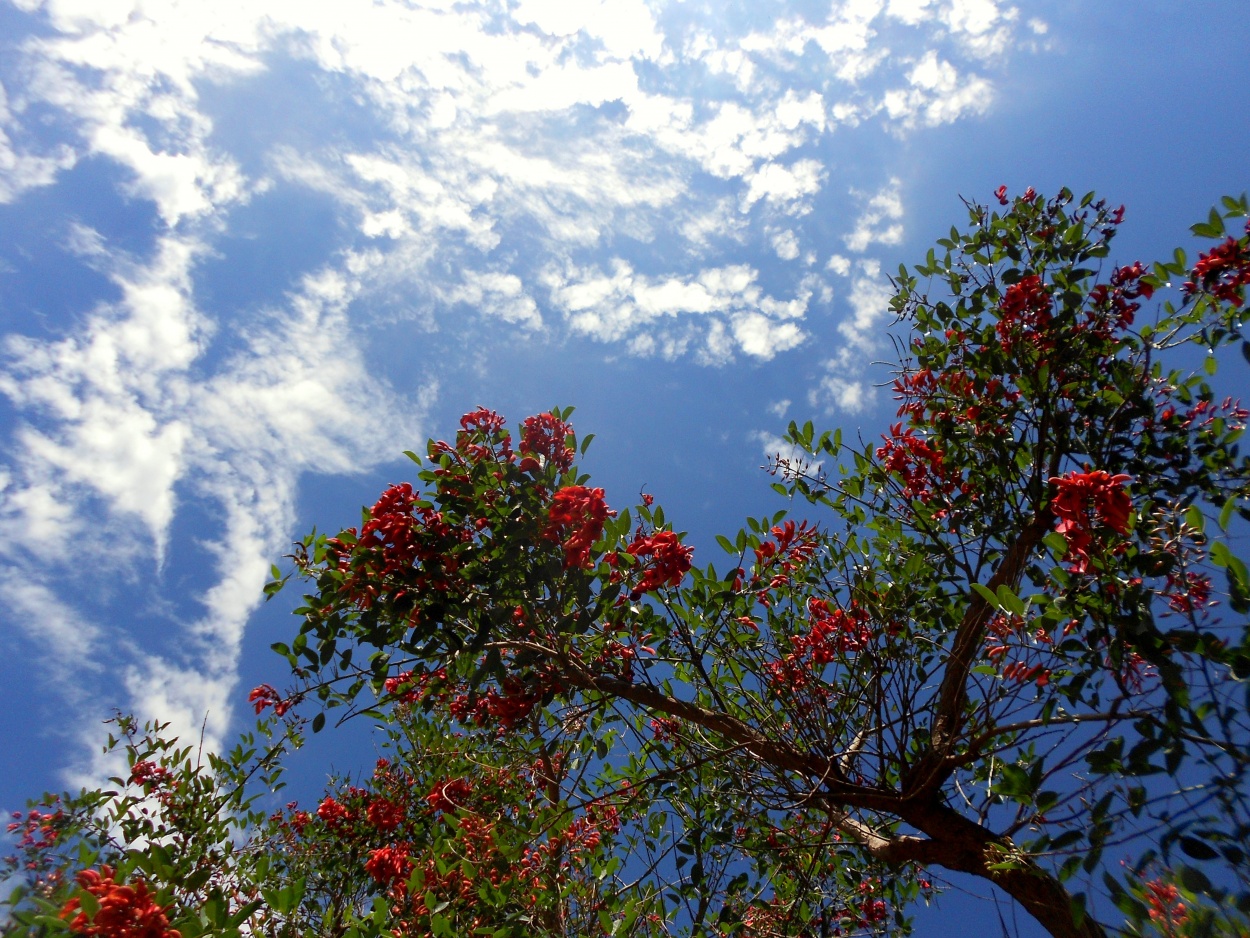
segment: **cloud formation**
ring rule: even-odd
[[[98,172],[114,223],[62,216],[64,262],[102,277],[97,295],[42,329],[20,329],[5,339],[0,389],[14,407],[0,492],[0,527],[29,546],[0,576],[23,585],[24,603],[56,596],[54,631],[82,622],[70,651],[81,658],[107,644],[135,707],[223,731],[231,714],[240,645],[270,560],[292,532],[301,478],[371,468],[417,437],[437,379],[425,371],[400,390],[389,385],[369,343],[388,322],[463,335],[470,321],[517,340],[591,338],[608,352],[719,367],[733,361],[766,362],[802,345],[813,332],[812,312],[839,311],[838,347],[812,395],[821,406],[856,411],[872,400],[858,370],[880,340],[887,287],[868,251],[902,241],[905,193],[891,166],[864,178],[845,178],[840,160],[861,125],[903,135],[984,113],[994,102],[990,66],[1015,48],[1019,14],[996,0],[835,0],[825,15],[759,9],[734,26],[687,5],[625,0],[522,0],[514,5],[366,0],[194,4],[173,0],[19,0],[29,29],[0,73],[0,202],[20,208],[33,192],[69,185],[74,173]],[[181,639],[158,649],[127,640],[115,606],[69,601],[74,584],[101,573],[97,561],[121,578],[157,572],[149,597]],[[175,533],[188,515],[211,519],[196,545],[210,568],[189,608],[158,578],[192,550]],[[280,223],[284,205],[327,205],[318,248],[293,246],[306,232]],[[268,259],[245,285],[268,300],[230,305],[215,300],[251,253]],[[816,267],[831,235],[851,254]],[[824,276],[849,278],[843,294]]]

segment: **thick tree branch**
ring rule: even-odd
[[[913,861],[967,873],[992,881],[1015,900],[1055,938],[1106,938],[1105,929],[1088,914],[1078,923],[1069,893],[1058,879],[1016,848],[1009,838],[1000,837],[946,805],[934,802],[910,802],[901,813],[902,820],[931,837],[927,840],[900,838],[892,848],[897,861]]]
[[[946,765],[963,729],[968,698],[967,687],[968,676],[981,651],[994,608],[978,593],[970,589],[969,604],[961,621],[945,666],[932,726],[930,748],[916,763],[905,782],[905,794],[912,797],[936,791],[949,775],[950,770]],[[1043,509],[1022,531],[1006,552],[998,567],[985,586],[993,593],[1004,584],[1013,590],[1017,588],[1030,556],[1052,526],[1054,519],[1049,509]]]

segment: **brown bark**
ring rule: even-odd
[[[950,773],[949,759],[964,728],[968,677],[982,650],[988,624],[992,618],[993,608],[978,592],[969,589],[969,601],[944,668],[932,725],[930,748],[915,764],[905,780],[905,794],[921,798],[938,791]],[[1017,590],[1030,555],[1053,525],[1054,518],[1048,509],[1043,509],[1022,531],[1008,549],[999,565],[985,586],[992,592],[1004,585]]]
[[[1009,839],[1000,837],[946,805],[909,803],[898,814],[906,822],[927,835],[930,839],[902,838],[892,859],[940,866],[990,880],[1015,900],[1055,938],[1106,938],[1106,931],[1088,914],[1078,925],[1075,918],[1070,894],[1059,880],[1028,857],[1019,853]]]

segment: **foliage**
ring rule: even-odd
[[[562,410],[526,419],[515,439],[500,416],[483,408],[465,416],[454,442],[431,442],[413,485],[391,485],[356,528],[303,539],[294,572],[310,585],[296,639],[277,646],[298,682],[285,697],[265,684],[251,698],[288,722],[272,758],[242,751],[202,772],[181,750],[127,781],[143,795],[95,792],[72,800],[67,839],[40,849],[52,867],[18,905],[20,923],[84,934],[73,915],[93,908],[101,877],[120,883],[141,874],[170,928],[306,935],[839,935],[907,932],[906,910],[949,870],[993,881],[1054,935],[1102,936],[1107,909],[1085,895],[1094,883],[1137,931],[1196,935],[1242,927],[1250,896],[1227,887],[1250,849],[1246,792],[1250,579],[1227,534],[1250,518],[1250,463],[1236,448],[1248,413],[1210,387],[1219,348],[1246,343],[1239,318],[1250,262],[1243,200],[1229,200],[1194,232],[1219,242],[1190,266],[1181,252],[1155,267],[1106,263],[1124,209],[1068,194],[1005,196],[998,212],[970,203],[968,231],[953,229],[915,270],[899,269],[893,309],[913,330],[893,382],[899,418],[879,444],[845,445],[840,435],[791,424],[790,439],[808,458],[775,462],[776,489],[817,512],[817,523],[774,514],[721,541],[729,563],[701,566],[651,498],[617,513],[574,463],[584,450]],[[300,710],[316,703],[314,732],[333,714],[376,720],[389,743],[368,781],[337,780],[314,814],[292,806],[261,820],[243,793],[250,758],[269,773],[284,747],[299,742]],[[1109,848],[1152,844],[1137,873],[1106,873]],[[107,863],[109,868],[70,891],[63,872]],[[134,767],[162,742],[129,742]],[[1170,302],[1154,295],[1188,276]]]

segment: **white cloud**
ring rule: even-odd
[[[881,275],[879,262],[875,260],[860,261],[858,272],[853,277],[848,300],[852,313],[851,317],[842,321],[838,327],[838,332],[848,342],[848,347],[858,352],[867,352],[875,349],[883,331],[881,325],[889,314],[889,303],[893,296],[893,291],[887,280]]]
[[[869,199],[864,211],[859,217],[852,232],[843,238],[850,251],[862,252],[873,244],[895,245],[901,242],[903,235],[903,227],[899,220],[903,217],[903,207],[899,192],[901,181],[893,177],[886,185]],[[838,273],[840,265],[835,265],[835,258],[831,258],[829,264]]]
[[[889,15],[908,25],[915,26],[928,19],[932,18],[934,14],[933,7],[934,0],[889,0],[887,11]]]
[[[861,413],[871,405],[875,399],[875,389],[862,380],[849,380],[830,374],[823,376],[817,386],[809,395],[809,402],[814,407],[820,407],[827,413],[841,412],[851,414]]]
[[[204,616],[186,624],[178,660],[130,649],[129,642],[108,635],[114,668],[123,657],[130,701],[116,701],[144,715],[174,719],[176,732],[197,732],[204,713],[209,713],[209,746],[215,746],[232,712],[235,671],[244,627],[256,607],[270,562],[290,536],[298,477],[308,471],[350,473],[391,456],[415,436],[421,405],[404,404],[369,374],[350,334],[345,310],[362,288],[359,280],[332,268],[306,278],[285,309],[275,310],[240,335],[243,345],[205,378],[197,378],[212,333],[190,297],[190,271],[199,252],[195,244],[169,236],[148,266],[119,261],[114,277],[124,299],[91,315],[83,335],[50,342],[10,339],[11,365],[0,388],[17,404],[42,416],[18,430],[11,479],[0,497],[0,531],[27,548],[10,559],[2,575],[44,595],[48,568],[63,570],[71,579],[101,575],[115,565],[163,555],[177,504],[176,491],[220,519],[218,538],[204,545],[216,559],[217,582],[202,595]],[[65,667],[87,667],[104,634],[84,628],[81,640],[62,646]],[[126,520],[136,519],[151,542],[144,552]],[[65,603],[53,618],[77,622],[82,616]],[[90,555],[93,565],[81,575],[72,569]]]
[[[64,145],[53,146],[51,154],[43,155],[20,151],[9,135],[9,131],[18,129],[16,121],[9,108],[8,99],[4,85],[0,83],[0,204],[10,203],[27,190],[48,185],[54,180],[58,172],[73,165],[75,157],[71,148]]]
[[[32,488],[84,487],[107,500],[116,512],[137,518],[149,532],[159,557],[163,553],[166,530],[174,512],[173,482],[180,474],[189,429],[179,419],[156,412],[156,406],[185,396],[185,389],[168,388],[168,374],[185,370],[201,352],[209,329],[190,297],[190,266],[200,247],[194,242],[171,237],[164,239],[152,263],[142,267],[124,261],[111,276],[123,297],[116,306],[99,309],[82,334],[51,343],[11,336],[6,346],[13,363],[7,373],[0,374],[0,389],[18,405],[50,416],[58,429],[51,434],[28,424],[19,431],[20,446],[28,461],[26,469]],[[11,491],[7,511],[30,525],[29,509],[43,499],[33,494]],[[44,556],[60,551],[66,531],[48,530],[46,541],[32,541],[30,549]]]
[[[651,354],[662,348],[666,357],[689,342],[667,331],[640,340],[638,336],[685,316],[717,317],[707,328],[700,358],[703,362],[719,364],[729,360],[733,348],[764,361],[802,342],[806,335],[792,320],[803,317],[812,292],[805,287],[791,300],[780,300],[764,294],[757,282],[758,271],[744,265],[705,269],[691,277],[670,276],[652,277],[637,272],[627,261],[617,258],[609,274],[597,268],[548,269],[546,278],[552,305],[563,312],[572,331],[606,342],[629,340],[634,354]]]
[[[748,232],[748,223],[744,215],[738,211],[733,200],[724,198],[707,205],[692,206],[683,217],[675,220],[675,226],[690,247],[691,253],[698,255],[707,250],[715,238],[724,238],[736,243],[742,243]]]
[[[993,90],[989,81],[979,76],[961,78],[955,66],[948,61],[939,58],[936,50],[929,50],[915,65],[907,76],[909,88],[889,90],[882,98],[882,106],[887,115],[905,129],[914,127],[918,122],[930,127],[951,123],[967,115],[985,113],[993,99]]]
[[[779,353],[794,348],[803,342],[806,337],[802,330],[793,322],[777,323],[758,313],[742,313],[732,317],[732,332],[739,347],[746,354],[762,360],[769,360]]]
[[[1018,11],[1013,7],[1000,8],[996,0],[951,0],[943,18],[953,34],[961,39],[964,44],[975,56],[986,57],[1001,55],[1007,48],[1012,38],[1011,26],[1018,17]]]
[[[809,394],[809,404],[831,412],[861,413],[875,401],[875,387],[864,375],[874,354],[880,349],[885,335],[890,302],[894,293],[888,281],[881,273],[880,261],[864,258],[856,263],[847,300],[851,314],[839,323],[836,331],[842,343],[833,356],[824,363],[825,373]]]
[[[647,5],[641,0],[581,0],[577,3],[569,3],[564,0],[522,0],[511,13],[518,23],[533,24],[549,35],[567,37],[582,31],[602,42],[606,55],[628,57],[636,54],[645,59],[658,59],[662,53],[663,38]]]
[[[449,305],[465,304],[485,314],[532,329],[539,329],[543,323],[535,301],[526,293],[521,279],[511,274],[486,272],[442,292],[442,301]]]
[[[800,253],[799,243],[796,234],[790,228],[774,233],[772,237],[772,246],[778,257],[783,260],[792,260],[797,259]]]
[[[783,166],[770,161],[745,176],[748,187],[743,199],[744,210],[762,198],[774,203],[784,204],[789,203],[794,207],[790,210],[796,214],[810,210],[810,197],[819,192],[826,175],[822,164],[816,160],[799,160],[790,166]]]

